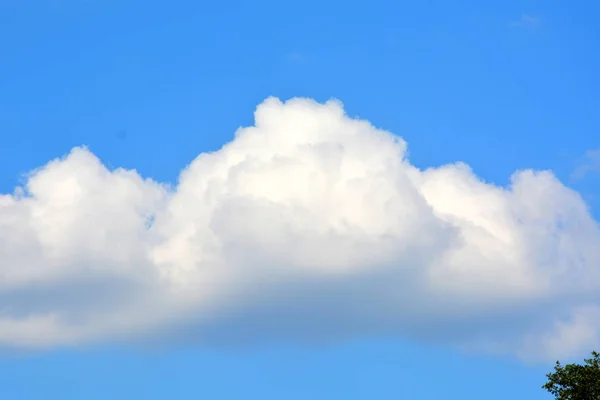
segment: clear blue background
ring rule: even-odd
[[[109,166],[133,168],[159,181],[175,181],[180,170],[200,152],[217,149],[232,138],[236,127],[251,124],[255,106],[270,94],[282,98],[306,96],[322,101],[334,96],[344,102],[347,110],[407,139],[414,164],[424,167],[465,160],[486,180],[506,185],[511,173],[520,168],[552,169],[565,182],[582,193],[598,217],[599,174],[590,173],[579,181],[569,178],[587,150],[600,148],[600,3],[593,1],[390,1],[285,1],[223,2],[103,0],[5,0],[0,3],[0,193],[10,193],[22,179],[22,174],[68,152],[74,146],[85,144]],[[540,387],[552,364],[528,366],[514,360],[463,354],[422,344],[367,339],[330,348],[272,347],[242,350],[187,348],[157,351],[110,348],[59,350],[38,354],[0,356],[0,397],[8,399],[405,399],[549,399]]]

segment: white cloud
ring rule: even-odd
[[[540,17],[535,15],[527,14],[523,14],[519,19],[512,22],[510,26],[521,28],[527,28],[531,29],[539,27],[541,23],[542,22]]]
[[[200,155],[182,171],[178,184],[172,188],[140,177],[135,171],[109,170],[89,151],[81,147],[29,174],[25,187],[0,199],[0,346],[31,348],[86,344],[101,341],[153,339],[171,341],[186,340],[230,344],[282,341],[336,340],[367,335],[391,335],[536,358],[572,354],[600,344],[600,321],[596,318],[600,304],[600,228],[577,193],[561,184],[550,172],[518,171],[507,189],[483,182],[462,162],[421,171],[408,162],[405,141],[364,121],[348,118],[339,102],[318,103],[299,98],[283,103],[271,97],[256,109],[255,126],[238,130],[235,139],[216,152]]]
[[[600,149],[586,151],[579,161],[579,165],[577,167],[571,175],[571,180],[575,181],[579,181],[585,178],[588,174],[600,171]]]

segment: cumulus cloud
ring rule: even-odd
[[[570,356],[600,343],[600,230],[583,200],[548,171],[517,171],[507,188],[485,183],[462,162],[423,170],[410,164],[405,141],[362,120],[349,118],[337,100],[321,104],[308,99],[279,100],[271,97],[256,108],[254,126],[238,129],[234,139],[217,152],[201,154],[183,170],[173,187],[143,178],[135,171],[108,168],[86,148],[77,148],[29,174],[23,187],[0,197],[0,346],[34,348],[126,340],[194,341],[208,345],[334,341],[358,337],[393,336],[529,357]]]

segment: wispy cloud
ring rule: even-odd
[[[587,174],[595,172],[600,172],[600,148],[593,150],[589,150],[582,156],[578,165],[575,169],[571,175],[571,181],[578,181],[584,179]]]
[[[299,65],[308,63],[311,59],[310,55],[306,53],[297,51],[293,51],[286,54],[285,55],[285,61],[287,64],[294,65]]]
[[[306,57],[304,54],[297,52],[291,52],[286,55],[286,59],[291,62],[299,62],[304,61]]]
[[[533,29],[539,27],[541,24],[541,19],[539,16],[530,14],[522,14],[520,18],[516,20],[511,22],[511,27],[522,28]]]

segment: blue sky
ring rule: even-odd
[[[599,6],[592,1],[260,2],[6,1],[0,5],[0,194],[10,194],[29,179],[24,175],[84,144],[90,150],[82,156],[65,161],[63,169],[32,182],[33,199],[55,185],[49,179],[60,178],[65,183],[78,169],[87,171],[93,153],[108,168],[136,169],[141,176],[177,187],[179,173],[200,154],[217,150],[233,140],[237,128],[255,125],[254,111],[271,95],[283,101],[302,96],[321,103],[338,98],[349,117],[359,117],[406,140],[410,163],[421,170],[461,162],[468,164],[476,176],[495,188],[508,185],[515,170],[552,170],[560,182],[580,194],[590,213],[560,185],[537,197],[534,192],[522,196],[533,199],[533,211],[556,198],[556,206],[575,210],[561,222],[569,226],[563,244],[590,238],[586,244],[557,255],[574,286],[588,263],[577,269],[571,256],[584,254],[586,260],[600,259],[594,249],[599,218],[598,185],[600,184],[598,149],[600,148]],[[516,336],[530,334],[521,321],[564,300],[542,298],[521,304],[521,296],[507,300],[500,312],[478,309],[471,314],[437,313],[428,308],[399,322],[388,316],[373,319],[374,331],[356,328],[348,341],[339,333],[345,330],[310,320],[286,321],[283,333],[261,320],[263,314],[280,315],[268,305],[240,312],[250,317],[225,316],[225,322],[209,323],[207,328],[184,329],[186,337],[208,333],[222,337],[224,330],[249,330],[260,344],[249,346],[201,344],[161,334],[160,347],[126,344],[114,339],[114,333],[102,338],[102,346],[87,341],[89,334],[70,341],[69,331],[48,331],[59,345],[44,342],[43,350],[11,349],[18,340],[0,333],[0,343],[8,348],[0,359],[0,387],[9,399],[56,398],[57,399],[94,398],[334,399],[411,398],[411,399],[503,399],[509,395],[531,399],[549,398],[539,389],[555,355],[579,356],[582,348],[562,349],[541,361],[525,361],[513,352]],[[72,291],[73,280],[39,287],[26,280],[24,286],[0,286],[0,298],[20,315],[34,315],[35,296],[65,296],[68,302],[96,303],[94,298]],[[309,104],[264,105],[264,126],[275,126],[275,131],[304,126],[302,120],[327,118]],[[225,238],[245,242],[235,249],[257,248],[248,238],[257,235],[260,220],[228,208],[220,229]],[[501,355],[463,350],[471,344],[464,331],[483,332],[476,339],[485,341],[489,332],[503,331]],[[315,295],[315,301],[283,308],[300,314],[322,307],[338,315],[335,301],[318,304],[335,295]],[[92,291],[108,287],[106,295],[117,303],[127,297],[108,280],[97,283],[90,278]],[[68,257],[67,248],[81,246],[74,231],[61,231],[60,257]],[[0,247],[7,268],[28,264],[13,247]],[[46,279],[41,271],[57,260],[43,257],[31,264],[32,278]],[[433,189],[421,189],[436,210],[443,208]],[[340,299],[350,300],[362,289],[339,289]],[[47,331],[27,332],[27,348]],[[572,302],[589,308],[600,303],[597,297]],[[530,249],[548,249],[545,232]],[[196,218],[195,207],[184,209],[181,220]],[[73,214],[87,226],[95,226],[88,214]],[[348,317],[352,323],[368,327],[371,319]],[[111,198],[111,192],[99,186],[94,196]],[[362,155],[354,161],[362,165],[379,156]],[[102,257],[74,263],[105,265]],[[93,321],[95,307],[85,308],[82,315]],[[522,183],[523,190],[537,186],[538,179]],[[281,262],[281,255],[255,259]],[[290,290],[311,299],[311,291]],[[427,296],[403,300],[426,303]],[[51,311],[73,311],[59,304]],[[108,299],[96,300],[111,311]],[[322,262],[301,260],[300,265]]]

